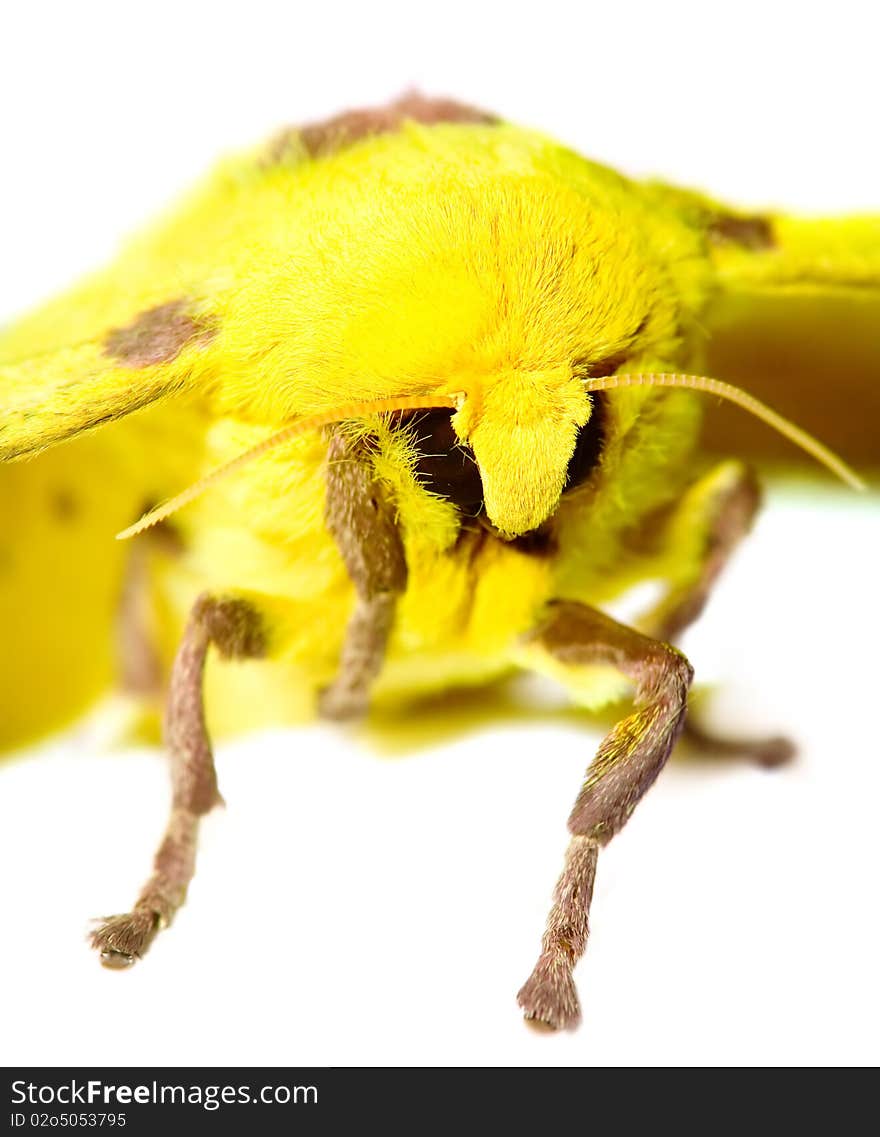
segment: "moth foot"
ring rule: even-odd
[[[529,978],[518,993],[517,1000],[524,1013],[526,1021],[536,1026],[557,1030],[576,1027],[580,1020],[580,1006],[574,982],[571,963],[566,955],[555,953],[550,955],[542,955]]]
[[[121,970],[132,966],[147,950],[161,925],[159,916],[151,910],[145,908],[107,918],[90,935],[91,946],[100,952],[101,964],[110,969]]]
[[[691,746],[709,756],[718,756],[744,759],[764,768],[771,769],[787,764],[796,756],[797,747],[791,740],[783,736],[773,736],[765,738],[739,738],[720,735],[702,725],[692,717],[687,720],[684,729],[684,737]]]
[[[318,712],[321,718],[337,721],[350,721],[364,718],[368,709],[368,695],[363,691],[334,683],[323,689],[318,695]]]
[[[749,757],[758,765],[767,768],[773,768],[787,764],[793,760],[797,752],[797,748],[793,741],[783,736],[774,736],[766,739],[756,740],[748,744],[744,752]]]

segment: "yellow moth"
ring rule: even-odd
[[[535,968],[518,995],[526,1017],[562,1028],[579,1019],[572,969],[584,950],[597,857],[659,774],[685,724],[692,667],[673,643],[698,614],[759,505],[758,485],[745,459],[799,446],[854,486],[861,479],[827,444],[858,465],[877,462],[876,425],[850,412],[880,366],[880,219],[811,220],[741,213],[693,192],[628,180],[542,136],[461,104],[409,95],[394,104],[287,131],[265,146],[222,163],[176,210],[129,244],[114,263],[0,334],[0,502],[15,522],[0,578],[0,615],[11,654],[3,686],[2,743],[10,748],[71,720],[114,685],[163,706],[173,781],[173,806],[151,875],[127,913],[105,919],[92,939],[108,966],[132,964],[181,905],[194,870],[199,820],[219,799],[208,734],[315,714],[349,719],[376,705],[402,711],[418,695],[528,671],[557,680],[578,706],[595,710],[635,696],[598,749],[568,820],[571,839]],[[628,627],[603,610],[640,581],[661,579],[666,594]],[[730,743],[768,764],[788,756],[784,741]]]

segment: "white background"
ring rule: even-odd
[[[532,966],[565,842],[565,817],[599,733],[552,702],[530,716],[488,706],[447,726],[432,743],[322,727],[255,737],[219,749],[218,766],[228,809],[209,818],[189,903],[143,964],[126,974],[103,972],[84,945],[86,917],[126,909],[146,873],[166,808],[166,768],[155,752],[106,749],[94,724],[0,768],[2,1062],[38,1064],[631,1065],[870,1064],[877,1063],[877,671],[877,502],[830,493],[778,492],[687,648],[701,675],[719,679],[718,718],[739,729],[784,728],[803,744],[798,764],[772,775],[732,763],[671,766],[600,863],[590,951],[577,972],[585,1022],[577,1033],[539,1037],[523,1027],[513,996]],[[0,318],[13,315],[112,253],[117,241],[227,149],[257,140],[278,126],[395,95],[409,85],[456,96],[546,130],[623,170],[697,185],[743,205],[780,204],[825,211],[880,207],[876,127],[876,29],[863,6],[540,4],[517,16],[514,5],[269,4],[250,1],[234,5],[24,5],[6,16],[0,86],[4,141],[0,207]]]

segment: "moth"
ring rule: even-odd
[[[539,134],[457,102],[409,94],[391,104],[284,131],[267,144],[223,162],[176,209],[130,243],[115,262],[0,333],[0,500],[9,518],[0,552],[0,608],[8,653],[0,741],[9,749],[69,722],[114,686],[163,708],[174,793],[165,835],[130,911],[101,921],[90,941],[108,967],[138,961],[182,904],[194,871],[200,819],[220,800],[209,734],[314,714],[347,720],[380,705],[402,710],[422,694],[524,671],[551,677],[587,712],[631,700],[591,761],[568,821],[570,841],[534,970],[517,996],[526,1018],[563,1029],[580,1017],[572,970],[585,950],[596,860],[658,776],[685,726],[693,668],[674,643],[700,612],[759,507],[759,486],[748,461],[797,445],[856,487],[861,479],[825,442],[859,463],[877,461],[876,424],[840,410],[874,388],[880,356],[880,218],[809,219],[736,211],[696,192],[628,179]],[[605,609],[640,581],[663,581],[664,595],[628,627]],[[784,739],[719,742],[770,765],[791,753]]]

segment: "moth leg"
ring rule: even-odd
[[[162,555],[169,557],[179,555],[181,548],[180,539],[168,522],[160,522],[136,541],[130,543],[116,615],[115,635],[119,685],[125,693],[149,699],[158,697],[162,689],[163,667],[155,640],[155,615],[150,593],[150,580],[155,557]]]
[[[641,630],[656,639],[673,643],[702,614],[716,583],[737,547],[750,530],[761,505],[761,489],[753,470],[738,462],[726,462],[696,484],[685,498],[681,513],[672,523],[695,529],[700,534],[702,546],[697,558],[697,570],[692,579],[674,587],[647,616],[638,622]],[[697,749],[718,756],[746,757],[760,765],[770,767],[785,763],[795,755],[795,745],[781,735],[762,738],[730,738],[717,735],[700,720],[699,709],[693,709],[684,729],[685,737]]]
[[[161,685],[161,666],[149,629],[150,616],[149,605],[149,554],[145,543],[133,542],[129,550],[117,612],[116,627],[116,642],[119,673],[118,683],[126,694],[148,697],[157,695]]]
[[[761,490],[754,471],[738,462],[730,462],[712,471],[686,495],[679,514],[671,520],[673,529],[680,526],[698,533],[701,547],[694,555],[696,569],[691,578],[675,586],[639,623],[639,627],[648,635],[666,642],[673,642],[701,615],[720,576],[738,545],[750,530],[761,505]]]
[[[195,603],[173,664],[165,721],[165,736],[171,759],[172,803],[165,834],[154,858],[153,874],[142,889],[131,912],[107,918],[91,935],[91,945],[101,952],[102,963],[113,968],[127,967],[144,954],[159,930],[168,925],[183,901],[194,873],[199,819],[223,800],[219,794],[210,739],[205,724],[202,687],[205,661],[209,645],[213,643],[225,658],[254,658],[265,654],[265,638],[258,614],[246,601],[234,598],[213,598],[204,594]]]
[[[323,717],[338,719],[356,718],[366,712],[371,684],[381,668],[394,619],[397,599],[407,585],[407,568],[403,543],[392,506],[381,485],[374,476],[367,446],[363,441],[353,441],[341,431],[335,431],[331,437],[328,455],[325,519],[341,553],[357,594],[356,606],[348,624],[337,677],[319,696],[319,710]]]
[[[715,757],[736,759],[746,757],[756,764],[770,769],[788,763],[796,755],[796,746],[791,740],[783,736],[770,736],[762,739],[721,736],[699,721],[692,710],[683,730],[683,739],[703,754]]]
[[[517,997],[527,1019],[539,1021],[555,1029],[575,1025],[581,1015],[572,970],[587,946],[588,919],[599,850],[622,828],[640,799],[661,771],[684,724],[693,671],[687,659],[674,647],[647,637],[586,606],[568,601],[553,604],[544,623],[530,637],[531,646],[546,654],[557,666],[612,665],[635,683],[634,711],[606,735],[589,767],[567,824],[572,835],[561,876],[557,883],[538,962]]]

